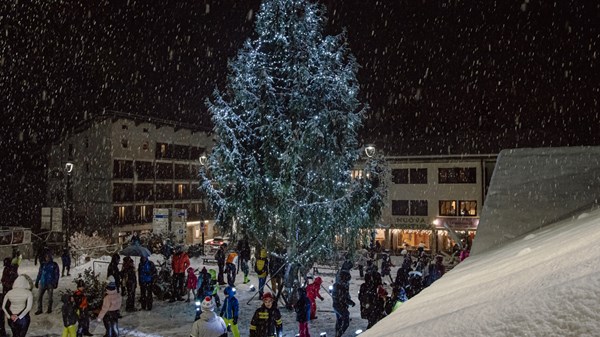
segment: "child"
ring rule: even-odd
[[[208,289],[207,293],[211,291],[213,292],[209,294],[214,298],[217,307],[218,309],[221,305],[220,299],[218,293],[220,289],[220,288],[218,284],[218,278],[216,270],[212,269],[209,269],[208,272],[211,278],[210,281],[210,286],[205,289]]]
[[[308,297],[304,288],[298,288],[298,300],[295,305],[296,319],[299,325],[299,337],[310,337],[308,323],[311,318],[311,303]]]
[[[198,281],[198,277],[195,274],[194,268],[190,267],[187,270],[188,275],[187,276],[186,286],[187,290],[187,297],[186,302],[190,302],[190,291],[194,297],[192,298],[196,298],[196,292],[195,290],[197,286]]]
[[[233,251],[228,254],[226,261],[226,269],[225,267],[227,274],[227,282],[229,286],[234,287],[235,280],[237,273],[236,266],[237,268],[238,254],[234,251]]]
[[[88,304],[87,297],[85,294],[85,282],[81,279],[77,281],[77,288],[73,294],[75,305],[78,312],[78,321],[77,336],[93,336],[89,331],[89,321]]]
[[[105,327],[107,337],[118,337],[118,325],[119,311],[122,304],[122,300],[121,295],[117,292],[117,288],[115,278],[109,275],[108,280],[108,284],[106,287],[106,295],[104,296],[101,310],[97,317],[97,322],[103,322]]]
[[[239,304],[238,300],[235,296],[235,287],[227,286],[224,291],[225,296],[221,310],[220,315],[224,320],[227,326],[230,326],[234,337],[240,337],[238,326],[239,308]]]
[[[320,295],[319,291],[321,287],[322,281],[321,277],[316,277],[313,283],[308,285],[306,288],[306,293],[311,305],[310,312],[310,320],[317,319],[316,312],[317,311],[316,304],[316,298],[318,298],[322,301],[325,299]]]
[[[75,302],[73,296],[65,293],[62,297],[63,306],[62,307],[62,313],[64,328],[62,333],[62,337],[76,337],[77,325],[78,318],[76,312],[76,307]]]

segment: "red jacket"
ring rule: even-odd
[[[183,253],[173,255],[172,258],[172,267],[173,273],[185,273],[187,269],[190,265],[190,261],[188,256],[185,252],[181,252]]]
[[[317,277],[314,282],[308,285],[307,285],[306,289],[307,297],[311,300],[309,301],[314,302],[317,297],[322,300],[323,300],[323,298],[319,293],[320,288],[322,283],[322,279],[319,277]]]

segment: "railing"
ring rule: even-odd
[[[92,259],[107,255],[111,256],[121,250],[121,244],[112,244],[108,245],[98,246],[71,250],[71,252],[75,262],[76,267],[82,255],[87,255]]]

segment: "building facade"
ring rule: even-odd
[[[87,120],[52,147],[49,155],[47,207],[64,207],[62,230],[67,233],[77,231],[91,232],[95,231],[114,238],[122,238],[134,231],[144,232],[152,230],[153,210],[159,208],[186,210],[188,226],[187,243],[200,242],[199,222],[208,219],[206,203],[199,190],[198,172],[200,164],[198,160],[213,144],[209,130],[158,119],[113,112]],[[70,173],[66,167],[67,163],[72,164]],[[212,226],[201,226],[206,230],[212,230]]]
[[[496,160],[497,155],[464,155],[457,156],[385,157],[388,170],[387,186],[388,191],[386,207],[382,211],[381,225],[375,230],[375,238],[384,247],[396,253],[404,248],[415,249],[422,243],[427,251],[436,252],[444,251],[450,253],[455,242],[464,237],[469,243],[476,233],[480,215]]]

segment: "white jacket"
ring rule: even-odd
[[[190,337],[218,337],[226,333],[227,333],[227,328],[225,323],[223,319],[215,314],[213,311],[208,311],[204,310],[201,315],[199,319],[193,323],[192,329],[190,333]]]
[[[27,315],[31,309],[33,304],[33,296],[31,291],[29,282],[24,275],[19,275],[13,285],[13,289],[8,292],[5,296],[2,304],[2,308],[7,318],[10,319],[10,314],[6,307],[7,301],[10,301],[10,307],[8,308],[12,314],[18,315],[18,318],[21,319]]]

